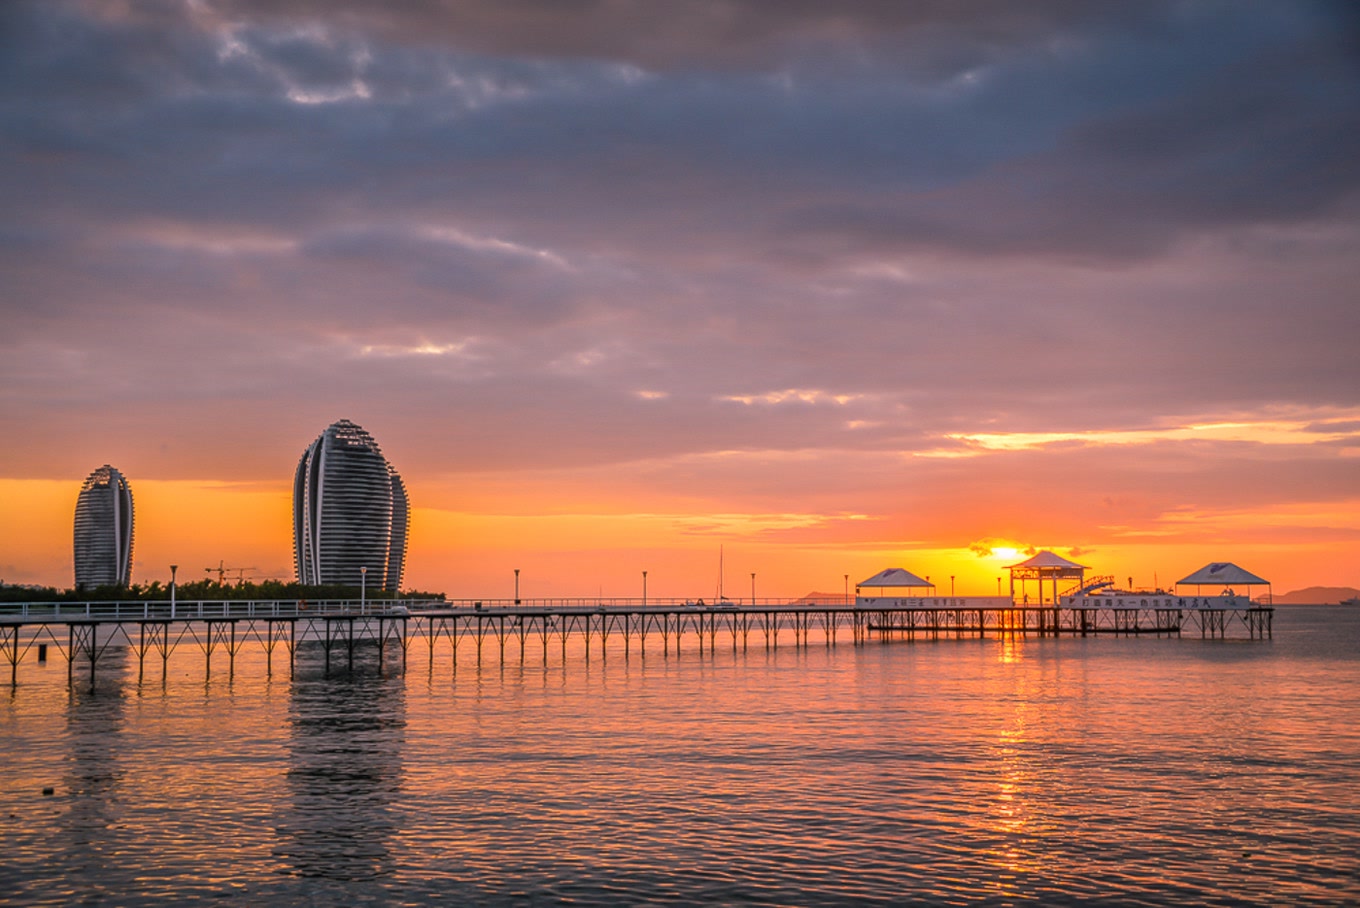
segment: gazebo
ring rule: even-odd
[[[894,588],[910,590],[924,588],[934,591],[935,585],[928,580],[902,568],[888,568],[856,584],[856,591],[857,597],[862,588],[870,587],[881,589]]]
[[[1222,592],[1217,595],[1229,598],[1235,597],[1233,586],[1248,586],[1247,597],[1249,604],[1251,600],[1250,586],[1264,585],[1267,589],[1267,600],[1273,599],[1273,593],[1270,582],[1234,564],[1225,562],[1215,562],[1205,566],[1177,582],[1176,586],[1195,585],[1197,598],[1201,596],[1200,587],[1206,585],[1220,587]]]
[[[1050,551],[1042,551],[1025,561],[1009,567],[1011,600],[1014,601],[1016,592],[1016,581],[1019,580],[1023,602],[1028,603],[1028,596],[1025,590],[1025,581],[1034,580],[1038,583],[1039,600],[1038,605],[1042,607],[1044,603],[1044,580],[1050,580],[1052,592],[1051,602],[1056,606],[1059,601],[1058,581],[1076,578],[1078,585],[1084,584],[1084,574],[1088,567],[1073,562]]]

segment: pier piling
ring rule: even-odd
[[[766,652],[778,651],[781,631],[792,631],[795,648],[808,648],[819,635],[827,648],[836,645],[841,627],[848,628],[854,645],[861,646],[876,638],[881,642],[1029,636],[1182,635],[1188,623],[1204,639],[1221,639],[1237,633],[1263,641],[1273,634],[1273,609],[1268,606],[1176,608],[1159,603],[1064,607],[1028,607],[1004,601],[983,607],[964,599],[878,601],[870,607],[836,603],[702,607],[692,605],[572,604],[508,607],[457,608],[438,603],[392,612],[313,603],[305,612],[297,605],[272,603],[267,610],[231,603],[198,603],[174,616],[138,602],[124,614],[122,604],[112,604],[105,614],[86,605],[74,615],[50,606],[7,613],[0,605],[0,654],[10,665],[11,687],[17,686],[25,653],[36,647],[38,662],[46,660],[48,643],[64,644],[69,684],[74,685],[77,662],[88,666],[90,688],[94,689],[102,654],[112,645],[136,654],[138,683],[144,679],[147,657],[160,655],[163,681],[168,676],[168,661],[185,638],[204,656],[205,677],[211,679],[213,656],[225,650],[233,678],[237,653],[251,641],[264,648],[266,673],[272,678],[275,650],[287,650],[290,678],[295,673],[297,649],[304,644],[321,646],[325,674],[342,646],[347,670],[354,671],[356,648],[376,645],[378,672],[388,671],[388,645],[399,646],[401,671],[405,672],[411,637],[426,637],[429,672],[434,672],[436,650],[447,640],[452,668],[458,670],[460,645],[473,644],[479,665],[486,656],[486,637],[493,635],[501,665],[508,659],[506,641],[518,639],[519,662],[529,659],[528,639],[539,637],[538,655],[546,666],[554,637],[565,665],[569,638],[579,639],[584,658],[604,658],[622,635],[625,659],[630,657],[634,638],[644,659],[649,635],[661,635],[663,656],[683,656],[686,637],[694,638],[699,655],[712,657],[728,641],[734,653],[747,651],[752,630],[759,631]]]

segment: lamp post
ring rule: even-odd
[[[1002,596],[1002,578],[998,576],[996,579],[997,580],[998,596]]]
[[[521,603],[519,592],[519,579],[520,569],[514,569],[515,581],[515,592],[514,601],[517,606]]]
[[[951,600],[955,595],[955,575],[950,575],[951,587]]]
[[[645,609],[647,601],[647,570],[642,570],[642,605]]]
[[[751,572],[751,585],[752,607],[755,607],[756,603],[756,595],[755,588],[756,572]]]
[[[361,614],[366,614],[366,576],[367,570],[366,566],[360,566],[361,582]]]
[[[172,564],[170,567],[172,574],[170,589],[171,609],[171,617],[173,620],[176,616],[176,581],[177,565]]]
[[[844,601],[849,604],[848,583],[848,574],[844,574]]]

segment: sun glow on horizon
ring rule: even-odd
[[[724,549],[728,587],[749,593],[753,572],[759,596],[795,598],[813,591],[832,593],[888,567],[902,567],[932,579],[942,595],[996,595],[1004,592],[1005,569],[1043,547],[1088,564],[1094,571],[1154,583],[1157,577],[1179,576],[1210,561],[1231,560],[1271,580],[1280,592],[1313,585],[1354,586],[1353,545],[1360,528],[1360,501],[1297,502],[1247,508],[1183,505],[1123,520],[1042,523],[1043,512],[1014,511],[1018,504],[957,499],[947,514],[896,500],[882,510],[833,510],[833,503],[865,504],[851,495],[819,502],[823,508],[779,509],[780,499],[723,494],[700,498],[629,484],[627,471],[616,467],[607,477],[568,469],[530,480],[515,470],[489,479],[445,474],[407,475],[413,499],[411,545],[402,587],[463,597],[501,595],[517,567],[530,596],[638,595],[642,570],[648,570],[651,596],[709,596],[718,580],[719,552]],[[249,579],[292,578],[291,501],[288,483],[132,479],[136,513],[134,582],[165,581],[171,562],[201,570],[224,561],[231,569],[251,567]],[[22,518],[0,522],[0,580],[65,587],[71,583],[71,520],[79,483],[75,480],[0,480],[0,512]],[[990,524],[1005,528],[996,535],[972,535],[969,529]],[[713,460],[713,454],[689,455],[689,462]]]

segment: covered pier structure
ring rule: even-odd
[[[93,685],[102,656],[117,648],[136,658],[138,679],[157,670],[164,679],[172,655],[195,654],[203,658],[205,677],[212,677],[214,657],[232,674],[242,648],[253,647],[263,652],[266,673],[286,668],[291,678],[300,647],[316,647],[325,671],[354,669],[356,650],[376,647],[379,670],[406,670],[410,660],[424,655],[432,671],[438,659],[457,667],[461,661],[539,661],[639,656],[715,652],[722,647],[741,652],[754,645],[770,649],[905,639],[988,638],[1037,635],[1152,634],[1178,636],[1187,629],[1211,637],[1226,636],[1240,627],[1253,639],[1270,636],[1272,608],[1243,601],[1226,612],[1178,607],[1174,596],[1155,603],[1077,604],[1035,607],[1003,597],[858,596],[856,602],[771,600],[698,606],[684,602],[588,599],[502,601],[302,602],[90,603],[20,603],[0,605],[0,665],[9,664],[11,686],[18,683],[20,665],[46,661],[49,649],[65,660],[69,682],[77,683],[77,673]]]

